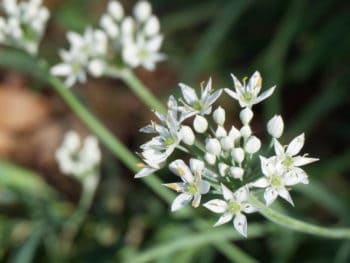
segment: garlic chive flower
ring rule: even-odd
[[[227,223],[233,219],[233,224],[236,230],[242,235],[247,237],[247,221],[246,217],[243,213],[252,213],[258,211],[255,207],[248,202],[249,195],[249,191],[247,187],[241,187],[234,193],[228,189],[225,185],[221,184],[222,194],[225,200],[215,199],[211,200],[203,205],[205,207],[214,213],[223,214],[215,224],[214,226],[218,226]]]
[[[46,24],[50,16],[48,9],[42,6],[42,0],[34,0],[19,2],[19,3],[15,0],[3,0],[0,6],[4,14],[4,17],[0,17],[0,44],[2,44],[21,49],[33,55],[36,55],[38,51],[38,47],[46,28]]]
[[[91,175],[95,176],[101,161],[101,151],[100,151],[97,139],[93,136],[87,136],[83,141],[76,132],[70,131],[65,134],[63,142],[60,147],[56,151],[55,156],[59,167],[62,173],[76,178],[79,180],[84,181],[86,177]]]
[[[271,96],[275,88],[275,86],[271,88],[259,95],[262,87],[262,78],[259,72],[257,70],[249,79],[247,84],[244,78],[243,85],[232,73],[231,75],[234,82],[235,91],[231,90],[232,89],[225,88],[225,92],[234,99],[238,101],[241,107],[247,107],[251,108],[253,105],[257,104]]]
[[[274,87],[259,96],[261,85],[261,75],[256,71],[247,84],[236,84],[236,91],[235,95],[241,107],[239,117],[241,124],[236,126],[227,124],[226,110],[218,102],[222,94],[221,89],[214,90],[210,79],[202,89],[200,95],[191,87],[181,83],[181,97],[177,99],[171,95],[167,105],[167,115],[156,113],[159,120],[140,130],[155,136],[141,146],[142,168],[134,177],[140,177],[147,176],[167,166],[172,172],[181,177],[182,182],[164,185],[180,193],[173,203],[171,210],[176,211],[192,201],[193,208],[199,206],[201,199],[205,199],[204,206],[210,210],[221,215],[215,226],[220,225],[232,220],[235,229],[243,236],[247,236],[247,220],[246,215],[258,211],[249,202],[249,195],[261,190],[257,189],[263,187],[266,206],[272,204],[279,196],[293,205],[293,201],[289,192],[294,184],[308,184],[308,175],[300,167],[319,159],[298,155],[304,143],[304,135],[297,136],[285,148],[278,140],[283,132],[284,124],[281,116],[276,116],[266,124],[266,133],[272,136],[272,140],[275,152],[268,155],[268,150],[273,150],[270,143],[265,143],[251,126],[254,115],[252,106],[264,100],[272,94]],[[177,155],[178,159],[169,164],[168,159],[174,151],[182,152],[185,156]],[[184,159],[190,158],[190,168],[186,165]],[[222,195],[222,198],[211,200],[213,195]],[[247,100],[249,92],[251,97]]]
[[[177,175],[181,178],[183,182],[177,183],[163,184],[167,187],[181,193],[173,202],[171,208],[172,212],[178,210],[182,208],[186,205],[192,200],[192,206],[197,208],[200,204],[201,200],[201,196],[208,193],[210,188],[210,183],[202,179],[202,174],[205,168],[204,162],[196,159],[190,159],[190,169],[181,159],[173,161],[171,164],[170,162],[169,168],[173,173]]]
[[[160,52],[163,40],[163,36],[160,32],[160,24],[158,18],[152,14],[152,8],[148,1],[141,1],[136,4],[133,12],[135,17],[129,16],[125,16],[124,8],[119,1],[109,1],[106,13],[101,16],[99,24],[100,28],[95,29],[90,26],[87,27],[82,35],[75,32],[68,32],[67,37],[70,45],[68,50],[59,52],[62,62],[52,68],[50,73],[56,76],[66,78],[65,84],[70,87],[77,83],[85,83],[88,74],[94,77],[108,76],[119,77],[125,69],[135,68],[141,66],[148,70],[154,70],[157,63],[165,59],[165,55]]]

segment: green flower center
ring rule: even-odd
[[[200,101],[196,101],[193,105],[193,108],[198,111],[201,111],[202,110],[202,106]]]
[[[170,137],[166,137],[168,138],[165,138],[164,143],[166,146],[169,146],[173,144],[174,142],[175,144],[175,142],[174,138]]]
[[[199,191],[198,187],[196,183],[192,183],[188,185],[187,188],[188,192],[192,194],[195,194],[199,192]]]
[[[289,167],[293,165],[293,158],[290,156],[286,156],[283,162],[283,164],[285,167]]]
[[[229,201],[227,210],[233,214],[236,214],[240,212],[241,211],[241,207],[240,203],[239,203],[235,201],[231,200],[232,201]]]
[[[250,102],[253,98],[253,94],[249,92],[245,92],[247,93],[244,93],[243,98],[244,96],[244,100],[247,102]]]
[[[71,64],[73,72],[76,73],[80,72],[81,68],[81,64],[77,62],[72,62],[72,64]]]
[[[270,180],[270,184],[275,187],[282,187],[284,185],[280,176],[274,175],[273,175]]]

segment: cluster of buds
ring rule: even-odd
[[[62,173],[75,178],[81,182],[88,185],[94,183],[94,185],[99,174],[99,167],[101,160],[101,151],[100,151],[97,139],[93,136],[87,136],[83,141],[75,131],[70,131],[65,134],[64,139],[60,147],[56,150],[56,154],[55,154],[58,165]]]
[[[42,0],[29,0],[31,1],[17,3],[17,0],[3,0],[0,6],[6,17],[0,17],[0,43],[6,45],[22,49],[33,55],[37,54],[39,44],[45,30],[47,21],[48,21],[50,14],[47,8],[42,6]]]
[[[165,59],[164,55],[159,52],[163,41],[163,37],[160,32],[160,24],[158,18],[152,14],[152,8],[149,2],[145,1],[141,1],[136,4],[133,9],[133,16],[125,16],[123,6],[117,1],[113,1],[108,2],[107,12],[101,16],[100,23],[100,29],[95,30],[89,27],[82,36],[77,33],[69,32],[67,36],[70,46],[69,51],[61,51],[60,55],[63,62],[53,67],[51,71],[52,75],[67,77],[66,85],[70,87],[77,82],[85,83],[87,72],[96,78],[104,75],[108,75],[111,70],[116,71],[141,66],[149,70],[154,70],[156,63]]]
[[[179,159],[170,162],[169,169],[175,174],[181,178],[182,182],[165,184],[165,186],[180,193],[172,204],[172,212],[181,209],[190,202],[194,208],[199,206],[203,195],[221,195],[223,199],[211,199],[203,206],[215,213],[222,214],[215,226],[223,224],[232,220],[235,228],[242,236],[247,236],[247,220],[245,214],[258,211],[249,201],[249,196],[259,188],[265,188],[264,198],[266,205],[270,205],[279,196],[294,205],[289,193],[289,187],[299,183],[308,184],[308,176],[301,167],[319,159],[298,155],[304,143],[304,133],[298,136],[290,142],[289,146],[282,146],[278,139],[283,135],[284,125],[282,117],[276,115],[267,124],[267,132],[271,137],[271,143],[264,146],[252,129],[251,124],[254,114],[252,107],[271,96],[275,88],[274,86],[261,94],[262,80],[259,72],[255,72],[246,84],[245,79],[242,84],[233,74],[234,89],[223,89],[228,95],[238,101],[241,108],[239,116],[242,123],[241,127],[230,126],[226,125],[226,114],[224,109],[219,106],[213,111],[213,105],[223,93],[222,89],[213,91],[211,79],[202,89],[199,96],[194,89],[187,85],[179,83],[183,97],[178,100],[171,96],[168,102],[167,114],[155,113],[159,120],[141,129],[142,132],[157,134],[151,140],[141,146],[141,156],[144,162],[141,170],[134,176],[137,178],[146,176],[166,166],[168,158],[177,149],[190,156],[189,165],[183,160]],[[270,152],[274,147],[274,155],[270,157],[263,157]],[[256,168],[262,171],[257,173]]]

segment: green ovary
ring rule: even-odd
[[[283,183],[281,177],[275,175],[271,177],[270,182],[271,186],[277,187],[281,187],[285,185]]]
[[[235,201],[230,201],[228,204],[228,208],[227,208],[229,212],[233,213],[231,214],[236,214],[240,212],[241,211],[241,207],[240,203],[239,203]]]
[[[253,98],[253,94],[249,92],[248,92],[243,95],[244,99],[246,102],[250,102]]]
[[[175,144],[175,142],[174,138],[170,137],[168,137],[164,140],[164,144],[167,146],[172,145],[174,142]]]
[[[202,106],[200,102],[201,101],[196,101],[193,106],[194,109],[198,111],[201,111],[202,110]]]
[[[289,167],[293,165],[293,158],[290,156],[286,156],[283,162],[283,164],[285,167]]]
[[[188,185],[187,189],[189,193],[194,194],[198,193],[199,191],[198,187],[196,183],[192,183]]]

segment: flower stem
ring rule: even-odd
[[[300,232],[328,238],[341,239],[350,239],[350,228],[335,228],[323,227],[304,222],[295,219],[279,213],[266,206],[253,195],[251,193],[250,199],[251,203],[260,209],[259,212],[266,218],[277,224],[281,225],[287,228]]]
[[[156,110],[156,111],[164,113],[166,110],[162,103],[157,99],[139,79],[134,75],[133,71],[130,70],[125,68],[124,69],[108,68],[106,75],[111,77],[118,78],[122,79],[135,94],[142,101],[152,109]]]

